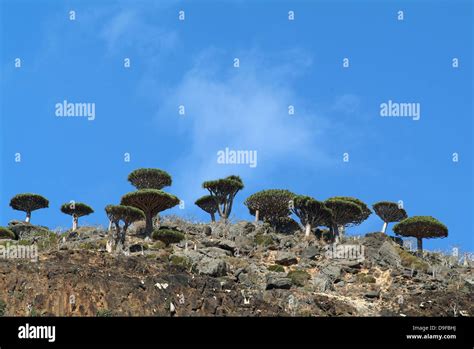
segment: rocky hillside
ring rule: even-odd
[[[368,234],[362,239],[345,239],[342,244],[360,252],[356,257],[339,254],[314,238],[305,239],[303,234],[276,234],[265,225],[242,222],[227,225],[216,223],[210,225],[190,223],[177,218],[170,218],[161,223],[169,228],[184,232],[186,240],[167,246],[163,242],[139,238],[140,226],[133,226],[127,239],[128,252],[117,255],[106,252],[107,232],[100,228],[84,227],[73,233],[67,232],[60,235],[51,232],[46,228],[15,222],[10,225],[20,240],[0,240],[1,245],[8,246],[36,244],[39,251],[38,261],[6,258],[0,259],[0,315],[48,316],[60,315],[73,316],[295,316],[469,316],[473,315],[473,265],[459,265],[448,257],[428,252],[422,259],[403,248],[398,241],[380,233]]]

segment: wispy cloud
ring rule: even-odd
[[[167,97],[167,103],[160,109],[158,119],[177,112],[177,106],[183,104],[186,109],[184,128],[188,152],[175,166],[180,169],[176,183],[185,183],[179,190],[181,195],[193,200],[200,192],[200,183],[204,180],[235,173],[244,177],[247,184],[269,182],[273,171],[288,171],[289,176],[300,167],[308,169],[327,165],[331,162],[326,153],[325,130],[330,126],[328,120],[323,116],[309,110],[293,89],[292,82],[299,72],[310,67],[310,60],[300,52],[294,51],[279,56],[287,59],[281,63],[268,60],[257,52],[253,52],[239,55],[241,68],[232,68],[232,57],[225,52],[211,49],[204,52],[197,57],[193,68],[185,74],[180,82]],[[256,150],[258,154],[258,165],[255,169],[240,165],[217,165],[216,157],[217,151],[227,147],[242,150]],[[295,115],[288,115],[288,105],[295,105]],[[180,172],[184,180],[179,180]],[[307,64],[297,64],[303,61]]]

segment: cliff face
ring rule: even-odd
[[[394,240],[380,233],[370,234],[361,239],[347,239],[344,243],[345,248],[330,248],[313,239],[305,240],[301,234],[284,235],[268,232],[266,227],[245,222],[225,226],[218,224],[211,225],[193,224],[178,220],[164,222],[168,227],[186,232],[187,240],[169,246],[135,237],[133,229],[127,243],[131,250],[128,254],[113,255],[105,251],[106,232],[97,228],[81,228],[78,233],[59,236],[43,232],[36,234],[32,228],[19,242],[8,241],[10,245],[34,241],[39,247],[39,261],[16,259],[0,259],[0,308],[5,315],[96,316],[379,316],[469,316],[473,314],[473,267],[456,265],[449,257],[429,253],[423,258],[418,258],[398,245]]]

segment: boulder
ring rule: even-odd
[[[208,257],[204,256],[196,265],[196,269],[200,274],[209,275],[207,276],[217,277],[226,275],[227,267],[226,263],[222,260]]]
[[[309,259],[313,259],[320,254],[320,253],[319,249],[314,246],[309,246],[302,251],[301,256],[303,258]]]
[[[266,288],[267,290],[274,289],[290,289],[292,285],[292,280],[289,278],[284,276],[278,275],[278,273],[272,274],[274,273],[267,275],[267,279]]]
[[[276,255],[275,259],[275,263],[278,264],[286,266],[290,266],[291,265],[299,263],[295,254],[291,252],[278,252]]]
[[[325,292],[334,290],[333,284],[331,280],[324,274],[319,273],[321,274],[316,275],[312,280],[312,283],[315,288],[318,292]]]

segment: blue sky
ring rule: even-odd
[[[204,191],[200,186],[203,181],[237,173],[243,178],[246,187],[238,196],[232,212],[236,219],[251,219],[243,202],[248,195],[263,189],[284,188],[322,200],[334,195],[355,196],[370,204],[383,200],[402,201],[409,215],[433,215],[449,227],[449,238],[425,241],[427,249],[447,249],[454,245],[473,251],[473,143],[472,4],[468,1],[240,1],[159,1],[29,1],[0,0],[1,6],[1,158],[0,226],[12,219],[22,219],[24,214],[9,208],[9,199],[19,192],[36,192],[50,199],[50,208],[33,212],[32,222],[53,228],[70,226],[70,218],[59,211],[60,204],[73,200],[89,203],[97,212],[80,220],[80,224],[107,224],[103,206],[119,202],[122,195],[134,189],[126,180],[128,173],[138,167],[158,167],[173,175],[173,185],[165,189],[185,201],[185,210],[177,208],[165,212],[206,221],[209,217],[192,204]],[[55,104],[62,101],[96,103],[96,119],[56,117]],[[216,152],[227,148],[258,151],[258,166],[217,164]],[[421,104],[421,119],[380,117],[380,104],[389,101]],[[360,234],[379,230],[383,224],[375,214],[348,233]],[[131,58],[131,68],[123,68],[124,58]],[[69,20],[69,10],[76,10],[76,21]],[[185,21],[178,21],[178,11],[185,10]],[[404,21],[397,21],[398,10],[404,10]],[[178,114],[178,105],[185,105],[186,115]],[[343,58],[350,58],[350,68],[343,68]],[[459,68],[452,68],[452,58],[459,58]],[[295,105],[295,115],[288,115],[288,105]],[[295,11],[295,21],[288,21],[289,10]],[[15,58],[21,58],[22,68],[15,68]],[[124,162],[124,152],[132,155],[130,163]],[[452,153],[459,153],[459,162],[452,162]],[[233,67],[234,58],[240,58],[240,68]],[[15,153],[21,153],[21,162],[15,162]],[[349,153],[349,162],[343,162],[343,153]]]

